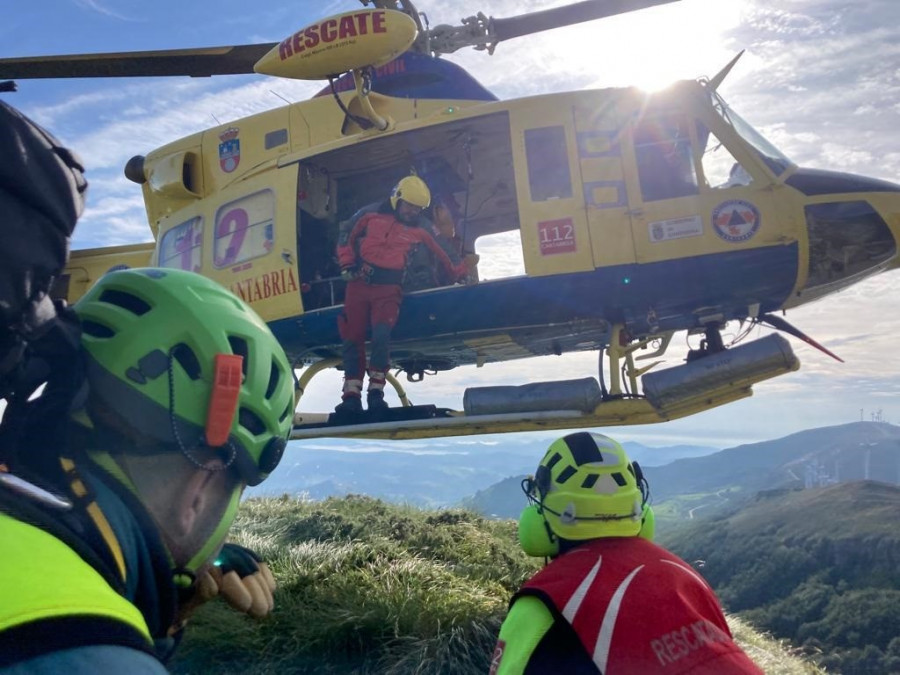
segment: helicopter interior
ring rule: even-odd
[[[366,143],[340,149],[301,161],[298,182],[298,256],[305,311],[334,306],[342,302],[343,289],[335,254],[340,228],[352,227],[353,217],[358,210],[385,201],[396,181],[411,173],[419,175],[429,186],[434,200],[448,206],[455,222],[455,237],[458,243],[457,262],[465,253],[474,253],[476,240],[483,236],[501,233],[518,233],[519,223],[508,115],[499,113],[448,124],[443,124],[372,140]],[[404,285],[407,291],[423,290],[429,286],[409,278],[412,267],[423,252],[412,251]],[[432,259],[425,264],[436,265]]]

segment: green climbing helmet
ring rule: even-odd
[[[556,536],[575,541],[602,537],[635,536],[639,534],[648,508],[646,485],[638,463],[630,461],[621,445],[608,437],[597,433],[579,432],[568,435],[553,442],[540,462],[535,476],[528,487],[529,497],[535,501],[548,526]]]
[[[286,355],[266,324],[247,304],[216,282],[189,271],[148,268],[117,271],[104,275],[74,306],[83,326],[82,343],[88,355],[88,374],[92,395],[124,419],[142,436],[177,446],[191,459],[191,449],[203,446],[224,448],[247,485],[258,485],[279,463],[293,422],[294,395],[293,372]]]

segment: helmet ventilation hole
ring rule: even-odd
[[[180,343],[172,349],[172,356],[179,364],[191,380],[197,380],[201,375],[201,367],[198,358],[192,349],[186,343]]]
[[[567,481],[574,475],[577,473],[577,470],[571,466],[567,466],[567,467],[563,469],[557,477],[555,481],[559,484],[563,484]]]
[[[252,434],[255,436],[259,435],[265,432],[266,430],[265,424],[261,418],[248,408],[242,407],[239,410],[239,425],[247,429]]]
[[[242,356],[242,373],[245,379],[246,378],[249,358],[249,350],[247,341],[241,337],[233,336],[228,336],[228,341],[234,355]]]
[[[151,305],[133,294],[115,289],[105,289],[100,296],[99,301],[117,306],[130,312],[138,316],[142,316],[151,310]]]
[[[116,333],[114,330],[104,325],[94,321],[86,319],[81,320],[81,326],[82,332],[92,337],[105,339],[113,337]]]
[[[280,372],[276,363],[273,361],[271,365],[270,376],[267,388],[265,395],[265,399],[270,399],[275,392],[280,380]]]

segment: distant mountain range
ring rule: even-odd
[[[801,487],[813,487],[857,480],[871,479],[900,485],[900,426],[876,422],[858,422],[850,424],[808,430],[770,441],[739,446],[701,456],[677,459],[661,466],[642,463],[649,482],[657,516],[663,519],[692,519],[695,513],[708,515],[723,508],[732,508],[748,500],[761,491]],[[465,501],[466,505],[486,515],[516,519],[525,503],[519,485],[526,472],[522,472],[481,490]]]
[[[303,494],[313,499],[350,494],[363,494],[393,502],[430,507],[456,506],[465,498],[511,475],[533,472],[550,443],[561,433],[491,435],[410,441],[356,441],[340,439],[321,439],[291,442],[280,465],[264,483],[247,491],[248,496],[297,495]],[[719,451],[714,447],[683,445],[652,447],[630,442],[625,444],[629,453],[647,467],[662,465],[679,458],[704,456]]]

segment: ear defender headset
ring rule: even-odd
[[[649,486],[637,462],[630,461],[620,444],[601,434],[580,432],[566,436],[552,443],[538,467],[535,476],[522,480],[522,488],[530,503],[521,513],[518,529],[520,545],[526,554],[537,557],[552,557],[560,553],[560,540],[579,541],[603,537],[641,536],[652,541],[655,529],[655,518],[649,503]]]

